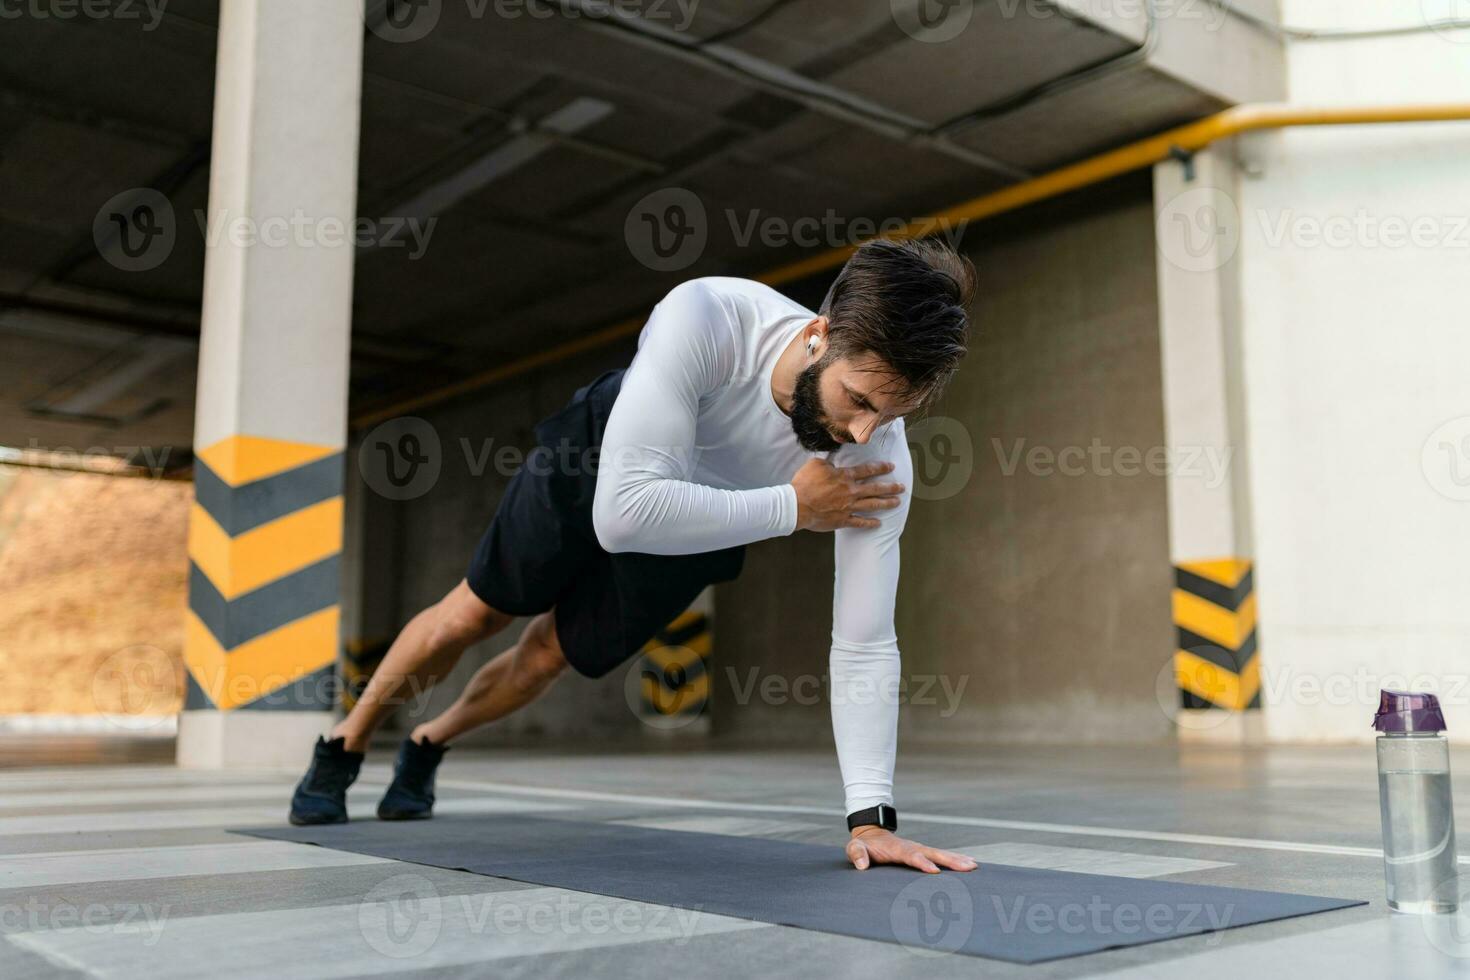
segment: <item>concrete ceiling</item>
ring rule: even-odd
[[[699,274],[752,274],[812,249],[742,235],[751,220],[837,217],[838,245],[851,219],[909,219],[1117,144],[1217,110],[1230,101],[1134,55],[1144,25],[1103,26],[1076,15],[1033,16],[1037,5],[975,0],[967,27],[947,41],[919,40],[903,30],[907,0],[767,0],[763,8],[730,0],[646,0],[642,22],[554,15],[538,0],[507,6],[519,16],[473,15],[484,3],[443,0],[440,22],[424,38],[401,44],[366,29],[359,212],[373,219],[421,211],[436,221],[422,255],[407,248],[360,249],[354,307],[353,408],[423,390],[644,311],[674,283]],[[172,0],[152,30],[137,20],[33,17],[5,22],[6,53],[0,71],[0,446],[107,450],[171,446],[183,457],[190,441],[204,244],[197,217],[206,211],[217,4],[208,0]],[[693,191],[708,216],[703,254],[676,271],[657,271],[642,263],[624,233],[631,208],[666,187]],[[168,197],[177,224],[174,246],[156,267],[137,272],[102,256],[93,224],[106,201],[143,187]],[[1054,80],[1115,61],[1081,85],[1035,95]],[[1158,26],[1167,33],[1193,29],[1178,21]],[[384,2],[369,0],[369,25]]]

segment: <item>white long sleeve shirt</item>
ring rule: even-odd
[[[804,450],[770,389],[777,358],[815,314],[763,284],[734,278],[702,278],[677,286],[657,305],[645,326],[604,433],[593,512],[596,534],[606,551],[689,555],[791,534],[797,527],[797,500],[790,479],[814,454]],[[900,507],[876,513],[881,527],[835,531],[835,572],[830,677],[832,720],[848,813],[893,800],[892,781],[896,744],[900,664],[894,625],[894,605],[899,572],[899,538],[907,517],[912,477],[902,418],[880,427],[866,445],[847,444],[828,457],[838,466],[885,459],[896,466],[891,478],[906,487]]]

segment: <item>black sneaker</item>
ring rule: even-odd
[[[434,791],[435,772],[448,747],[435,745],[426,737],[415,743],[410,736],[403,741],[395,765],[394,777],[378,807],[378,817],[383,820],[430,819],[435,798]]]
[[[364,753],[345,751],[345,738],[339,737],[328,741],[320,735],[314,749],[312,763],[295,790],[291,803],[289,818],[293,825],[315,825],[347,822],[346,791],[358,776]]]

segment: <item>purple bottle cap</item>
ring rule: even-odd
[[[1426,693],[1394,691],[1381,690],[1379,707],[1374,717],[1373,727],[1380,732],[1400,733],[1445,731],[1446,725],[1438,699],[1434,694]]]

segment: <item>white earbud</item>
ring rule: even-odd
[[[809,339],[807,346],[809,355],[815,355],[819,340],[816,336]]]

